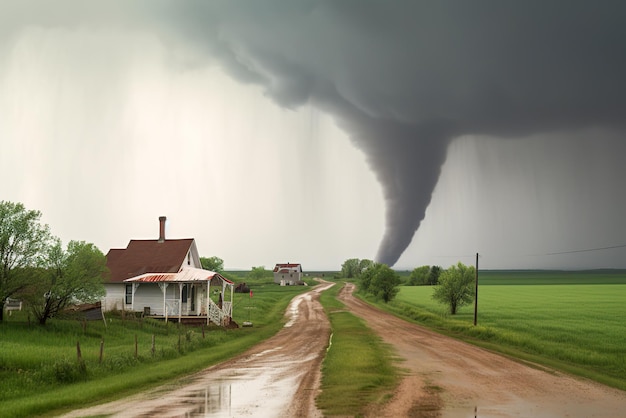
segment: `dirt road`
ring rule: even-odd
[[[613,418],[626,416],[626,392],[616,390],[588,381],[571,377],[555,371],[539,367],[531,367],[474,346],[440,335],[375,309],[352,296],[353,285],[349,284],[340,292],[340,298],[353,313],[363,318],[372,329],[397,350],[397,354],[405,360],[400,364],[406,371],[406,375],[390,403],[383,408],[372,412],[371,416],[404,417],[602,417]]]
[[[80,417],[102,415],[117,417],[237,417],[249,416],[260,417],[322,417],[321,413],[315,407],[315,398],[318,394],[321,365],[330,334],[330,325],[319,302],[319,293],[333,285],[327,282],[293,299],[287,310],[288,321],[285,326],[277,335],[254,347],[239,357],[207,369],[173,385],[165,386],[114,402],[72,412],[65,417]]]
[[[539,367],[531,367],[479,348],[440,335],[377,310],[352,296],[353,286],[349,284],[340,292],[340,298],[352,312],[361,317],[404,359],[401,365],[407,372],[390,403],[378,408],[369,408],[370,416],[387,417],[621,417],[626,415],[626,393]],[[72,412],[66,417],[80,417],[100,415],[119,417],[244,417],[318,417],[322,415],[315,407],[315,398],[319,391],[320,369],[331,328],[319,302],[319,293],[332,284],[326,283],[294,299],[287,310],[288,322],[277,335],[236,358],[205,370],[181,381],[114,402]]]

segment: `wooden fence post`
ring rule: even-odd
[[[154,357],[155,353],[155,336],[153,333],[152,338],[151,352],[153,357]]]
[[[82,361],[82,356],[80,346],[80,344],[78,340],[76,345],[77,355],[77,359],[80,364]]]
[[[102,362],[103,357],[104,339],[101,339],[100,347],[99,358],[99,364],[103,363]]]

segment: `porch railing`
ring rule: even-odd
[[[224,301],[222,305],[223,305],[222,311],[225,316],[232,317],[232,304],[233,303]]]
[[[216,324],[216,325],[223,326],[223,321],[224,315],[223,311],[219,307],[219,306],[209,299],[209,303],[208,316],[209,320]]]
[[[172,316],[179,315],[180,309],[179,299],[166,299],[165,302],[165,306],[166,312],[164,313],[168,316]]]

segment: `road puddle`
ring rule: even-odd
[[[322,416],[315,407],[314,398],[319,386],[320,369],[326,342],[330,333],[330,326],[317,299],[306,293],[293,299],[286,312],[287,322],[282,330],[273,337],[254,347],[245,354],[181,380],[132,397],[70,413],[65,417],[80,417],[102,415],[113,417],[252,417]]]
[[[284,325],[284,328],[288,328],[293,326],[297,322],[299,318],[299,307],[302,301],[306,300],[307,301],[311,301],[311,295],[307,294],[303,294],[295,297],[290,304],[288,310],[290,317],[289,321]]]
[[[266,368],[252,373],[246,373],[211,381],[204,389],[189,395],[185,403],[196,405],[185,413],[185,417],[221,417],[244,416],[280,416],[280,412],[286,409],[297,387],[296,376],[290,377],[283,376],[279,378],[275,377],[276,368]]]

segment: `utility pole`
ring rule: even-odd
[[[475,276],[475,294],[474,315],[474,326],[478,325],[477,324],[477,315],[478,295],[478,263],[479,255],[480,254],[476,253],[476,257]]]

